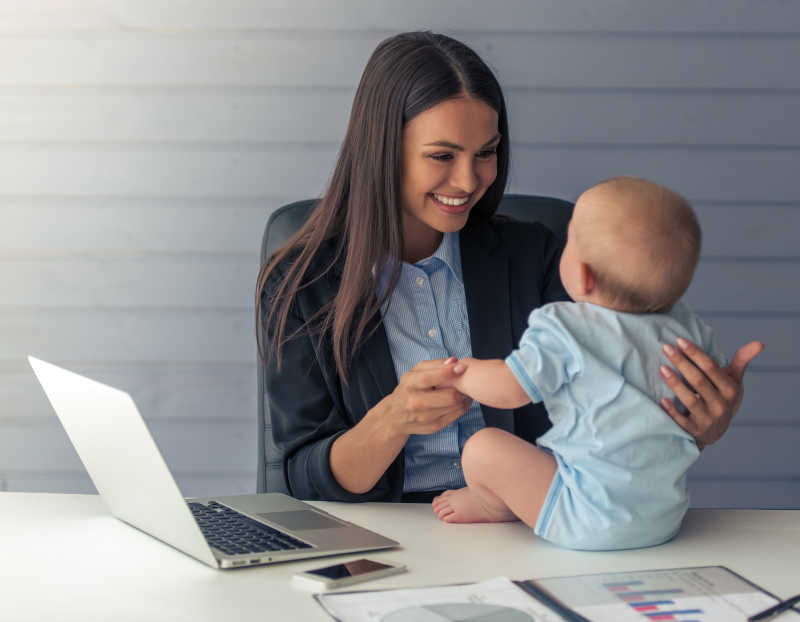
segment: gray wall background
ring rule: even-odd
[[[686,0],[680,3],[651,0],[432,1],[208,0],[165,2],[161,0],[19,0],[0,3],[0,490],[90,491],[94,490],[24,359],[30,352],[132,392],[185,495],[251,492],[255,486],[256,380],[252,311],[261,229],[271,211],[288,201],[320,195],[329,176],[361,69],[378,40],[401,30],[431,28],[456,36],[474,47],[496,71],[509,102],[514,158],[510,190],[572,198],[601,178],[624,173],[649,177],[678,189],[692,200],[706,233],[702,262],[687,299],[717,328],[728,356],[749,338],[763,338],[768,347],[747,376],[745,402],[725,440],[707,450],[691,474],[694,506],[800,507],[800,428],[795,397],[800,378],[798,235],[800,231],[800,4],[778,0]]]

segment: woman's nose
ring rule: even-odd
[[[450,182],[454,187],[466,193],[470,194],[476,190],[479,184],[479,179],[475,165],[469,158],[465,158],[454,168]]]

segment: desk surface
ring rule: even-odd
[[[308,593],[293,587],[290,578],[295,572],[319,566],[321,559],[228,571],[214,570],[110,516],[98,495],[0,493],[0,620],[29,621],[160,620],[224,620],[270,622],[280,620],[330,620]],[[368,555],[407,564],[409,573],[362,584],[351,589],[374,589],[476,581],[501,575],[521,579],[595,572],[706,565],[726,565],[783,599],[800,591],[800,510],[689,510],[680,536],[663,546],[630,551],[591,553],[568,551],[543,542],[521,523],[470,525],[449,525],[439,522],[427,504],[364,504],[314,503],[327,511],[400,541],[401,548]],[[350,560],[357,556],[347,555],[327,559]]]

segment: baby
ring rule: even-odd
[[[725,365],[713,342],[712,331],[679,300],[689,285],[699,257],[701,232],[691,208],[681,196],[655,183],[631,177],[618,177],[598,184],[582,194],[575,205],[559,269],[563,285],[574,302],[551,303],[533,311],[518,348],[504,360],[448,359],[460,376],[453,382],[456,389],[494,408],[512,409],[543,400],[553,426],[534,446],[498,428],[486,428],[473,435],[464,447],[462,462],[467,488],[447,491],[433,500],[434,512],[445,522],[525,521],[539,536],[565,547],[592,550],[633,548],[660,544],[676,535],[688,506],[687,470],[700,454],[696,443],[658,405],[672,394],[659,375],[661,345],[683,338],[693,342]]]

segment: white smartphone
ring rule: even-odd
[[[394,564],[361,558],[356,560],[318,568],[295,574],[292,582],[303,588],[323,590],[333,589],[399,573],[406,571],[406,566]]]

